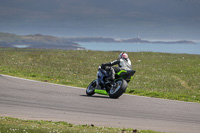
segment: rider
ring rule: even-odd
[[[103,69],[107,69],[109,72],[110,77],[109,80],[111,80],[112,83],[114,83],[115,75],[115,73],[119,72],[121,70],[132,70],[132,67],[130,59],[128,58],[128,54],[123,52],[121,53],[120,54],[118,59],[111,62],[102,64],[101,67]],[[106,67],[108,66],[112,66],[114,65],[118,65],[118,67]]]

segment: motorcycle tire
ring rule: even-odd
[[[115,83],[117,84],[112,87],[111,88],[109,92],[109,97],[112,98],[118,98],[126,91],[127,87],[127,82],[124,80],[122,79],[117,80]]]
[[[89,85],[86,90],[86,94],[89,96],[93,96],[91,95],[95,94],[96,80],[93,80]]]

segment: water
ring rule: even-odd
[[[147,43],[138,43],[140,44],[134,43],[86,43],[78,42],[81,46],[89,50],[102,51],[118,51],[135,52],[153,52],[170,53],[178,53],[195,54],[200,54],[200,43],[194,44],[171,44]]]
[[[14,47],[19,48],[28,48],[30,46],[28,45],[13,45]]]

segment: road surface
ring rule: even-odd
[[[42,82],[27,80],[4,75],[0,75],[0,116],[7,116],[25,119],[40,120],[65,121],[70,123],[81,124],[93,124],[96,126],[119,127],[123,128],[144,129],[148,129],[156,131],[184,133],[200,133],[200,103],[195,103],[160,99],[129,95],[123,95],[118,99],[111,99],[107,96],[95,95],[91,97],[85,95],[85,89],[81,88],[58,85]]]

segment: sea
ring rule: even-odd
[[[199,42],[195,44],[179,44],[173,43],[175,44],[156,43],[100,43],[86,42],[88,43],[82,42],[78,42],[81,46],[89,50],[98,51],[116,51],[133,52],[155,52],[166,53],[189,54],[196,54],[200,55],[200,42]]]

